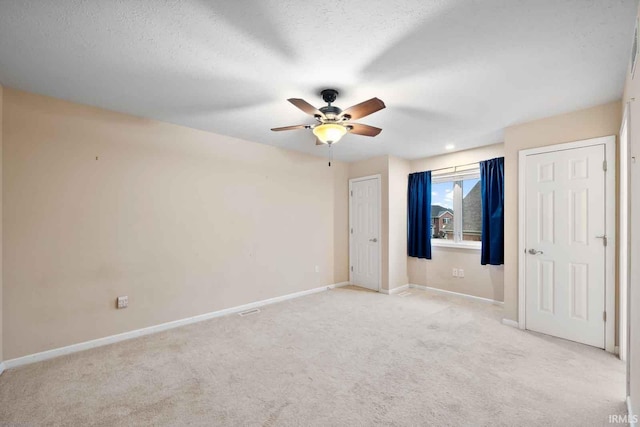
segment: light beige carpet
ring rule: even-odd
[[[391,296],[346,287],[265,307],[259,314],[245,317],[233,315],[12,370],[0,375],[0,424],[90,426],[150,425],[353,426],[383,425],[590,426],[607,425],[609,414],[624,414],[624,364],[611,355],[597,349],[501,325],[501,307],[412,289],[409,297]]]

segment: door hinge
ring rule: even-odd
[[[350,192],[350,196],[353,196],[353,192],[352,189]]]
[[[607,320],[607,314],[605,310],[603,313],[603,321],[606,322]]]
[[[353,271],[353,266],[350,267],[351,271],[352,273]]]
[[[607,169],[607,162],[605,159],[603,162],[603,171],[605,171],[606,173]]]
[[[353,228],[350,229],[351,234],[353,234]]]

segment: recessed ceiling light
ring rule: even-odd
[[[452,144],[447,144],[445,147],[446,150],[452,150],[456,147]]]

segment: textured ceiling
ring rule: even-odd
[[[173,0],[56,0],[0,0],[0,83],[11,87],[259,142],[326,156],[327,146],[317,147],[309,130],[273,133],[271,127],[314,122],[285,99],[298,96],[317,106],[323,105],[318,93],[321,88],[334,87],[342,91],[336,105],[343,108],[375,96],[384,100],[388,108],[358,121],[385,129],[376,139],[348,134],[334,149],[336,159],[356,160],[386,153],[412,159],[442,153],[446,144],[455,144],[456,150],[500,142],[505,126],[620,99],[629,55],[638,0],[359,0],[322,2],[287,0]]]

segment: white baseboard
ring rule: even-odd
[[[0,372],[4,369],[9,369],[62,356],[139,337],[175,328],[219,317],[244,311],[263,306],[309,295],[348,285],[350,282],[342,282],[324,286],[242,305],[165,323],[92,340],[49,350],[4,361],[1,365]]]
[[[519,323],[516,321],[509,319],[503,318],[502,320],[502,324],[519,329]]]
[[[329,290],[330,289],[333,289],[350,285],[350,282],[348,281],[344,281],[346,282],[341,282],[334,284],[328,285]]]
[[[4,372],[5,368],[5,366],[4,362],[0,362],[0,375]]]
[[[408,287],[418,289],[424,290],[431,291],[444,294],[457,296],[478,301],[489,303],[502,306],[504,303],[501,301],[465,294],[426,286],[422,285],[412,284],[408,284]]]
[[[409,288],[409,286],[408,284],[388,290],[386,289],[380,289],[380,291],[379,292],[384,294],[389,295],[395,294],[403,291]]]
[[[637,427],[637,419],[638,421],[637,415],[634,414],[632,408],[631,403],[630,396],[626,396],[626,402],[628,414],[628,420],[627,420],[630,427]]]

